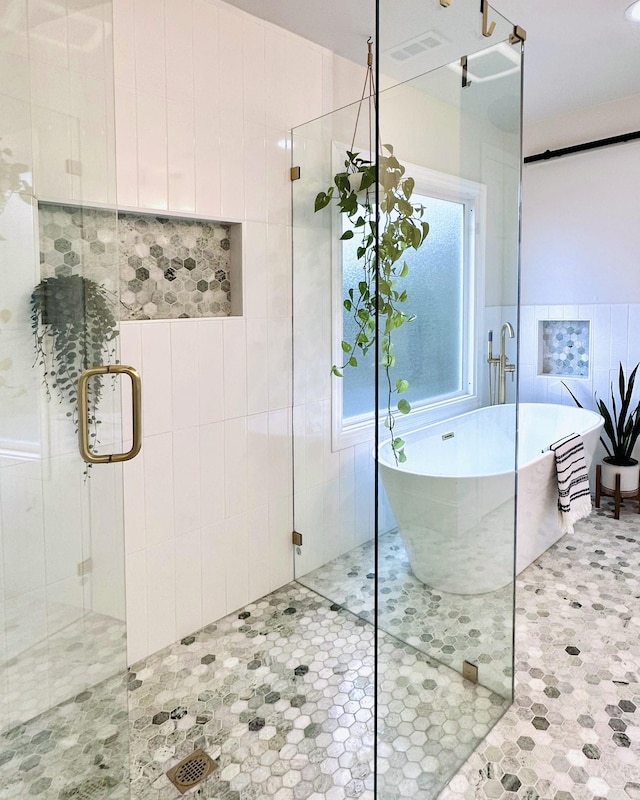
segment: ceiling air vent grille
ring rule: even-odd
[[[425,53],[442,45],[446,40],[434,30],[430,30],[411,40],[405,42],[397,47],[390,49],[386,54],[391,58],[399,62],[405,61]]]

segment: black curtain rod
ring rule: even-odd
[[[634,131],[625,134],[580,144],[564,148],[554,150],[550,150],[523,158],[525,164],[561,157],[567,155],[635,140],[640,138],[640,131]]]

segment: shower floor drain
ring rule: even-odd
[[[119,783],[114,777],[106,775],[90,778],[77,786],[66,790],[60,795],[65,800],[102,800],[109,795],[104,791],[115,787]]]
[[[195,786],[209,776],[217,767],[217,766],[207,753],[199,748],[165,773],[168,778],[181,793],[185,793],[189,789]]]

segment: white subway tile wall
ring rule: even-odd
[[[130,661],[136,660],[286,583],[293,578],[291,432],[292,428],[290,162],[290,128],[335,108],[334,73],[340,71],[340,99],[356,100],[360,95],[363,70],[319,47],[216,0],[114,0],[114,20],[118,189],[119,206],[181,212],[243,224],[243,318],[122,322],[121,359],[141,369],[144,395],[144,435],[142,456],[125,467],[125,513]],[[319,504],[337,482],[339,455],[332,460],[322,444],[318,451],[328,483],[315,488]],[[355,504],[352,490],[335,493],[335,503]],[[337,507],[332,509],[333,551],[339,538]],[[325,428],[327,409],[319,409],[318,425]],[[123,430],[131,430],[127,411]]]
[[[593,399],[596,392],[603,399],[609,395],[611,381],[616,382],[620,362],[628,372],[640,361],[640,304],[599,304],[595,305],[578,305],[522,306],[520,317],[519,395],[522,402],[550,402],[572,405],[573,401],[569,393],[562,385],[563,381],[586,407],[595,408]],[[586,320],[590,322],[590,364],[589,375],[585,377],[570,377],[557,375],[541,374],[539,357],[541,320]]]

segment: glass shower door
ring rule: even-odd
[[[302,543],[295,551],[295,580],[363,618],[373,621],[374,596],[372,576],[374,568],[373,529],[374,517],[374,464],[373,453],[375,386],[373,351],[359,369],[342,369],[343,378],[332,373],[332,366],[342,366],[346,356],[340,345],[345,320],[343,298],[344,285],[357,280],[357,258],[340,240],[343,222],[332,207],[316,208],[316,196],[333,185],[334,175],[344,169],[344,162],[352,141],[365,158],[369,148],[368,124],[360,123],[354,141],[354,131],[360,108],[357,102],[293,130],[292,164],[300,168],[300,179],[292,183],[293,194],[294,440],[294,525],[302,536]]]
[[[293,182],[294,439],[294,523],[300,538],[295,549],[296,580],[329,600],[333,612],[357,615],[371,639],[375,676],[376,796],[388,800],[435,798],[512,702],[514,586],[516,425],[515,392],[506,376],[506,404],[491,408],[487,358],[487,330],[494,329],[497,344],[503,323],[517,328],[521,45],[509,40],[514,26],[490,10],[487,29],[476,4],[455,2],[446,8],[437,0],[379,2],[378,85],[389,87],[377,94],[377,134],[363,126],[353,134],[359,106],[346,107],[294,129],[292,166],[299,169]],[[336,204],[346,160],[355,165],[358,157],[378,168],[368,193],[358,184],[350,227]],[[365,270],[371,230],[378,234],[374,247],[377,343],[365,353],[358,347],[363,306],[372,295]],[[517,363],[515,341],[505,336],[509,361]],[[331,185],[335,195],[325,203]]]
[[[90,468],[79,454],[77,428],[90,416],[88,438],[93,450],[105,454],[122,452],[120,384],[109,377],[102,378],[102,399],[96,404],[96,377],[89,382],[87,410],[78,408],[77,383],[83,369],[118,361],[118,278],[110,3],[67,9],[66,4],[43,5],[9,1],[0,31],[0,191],[0,268],[3,286],[0,303],[0,522],[2,562],[0,572],[0,694],[4,711],[0,728],[0,797],[128,797],[128,755],[124,602],[124,547],[120,466],[100,463]]]
[[[515,391],[507,383],[507,404],[491,407],[487,382],[487,331],[493,328],[497,344],[502,323],[509,322],[517,329],[521,60],[521,43],[508,41],[514,27],[490,9],[486,28],[476,5],[454,3],[444,8],[435,0],[422,8],[424,26],[412,17],[412,28],[400,35],[396,2],[380,2],[380,74],[392,71],[403,81],[380,94],[378,120],[381,142],[393,145],[393,156],[403,165],[393,212],[388,213],[393,175],[380,178],[379,262],[382,275],[391,259],[384,236],[401,213],[411,225],[429,224],[428,233],[416,250],[411,243],[393,269],[393,290],[408,321],[398,328],[379,317],[380,363],[391,353],[393,369],[380,368],[377,531],[378,790],[384,798],[435,798],[512,702],[514,593],[516,422]],[[381,165],[400,172],[383,146]],[[509,361],[516,362],[515,341],[507,337]],[[429,67],[440,53],[442,66]]]

